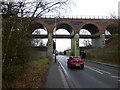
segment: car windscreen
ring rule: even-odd
[[[72,60],[81,60],[81,58],[79,57],[75,57],[77,58],[73,58]]]

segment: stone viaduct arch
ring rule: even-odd
[[[72,53],[70,54],[74,55],[74,42],[76,42],[76,44],[77,54],[75,55],[79,55],[79,38],[92,38],[92,45],[95,47],[104,47],[105,45],[105,31],[106,29],[110,30],[110,32],[114,34],[117,33],[117,27],[116,20],[108,19],[82,19],[60,18],[38,18],[34,20],[31,25],[29,29],[30,29],[30,34],[34,29],[38,28],[42,28],[47,30],[48,35],[44,36],[36,36],[39,38],[48,38],[48,54],[52,59],[51,55],[52,57],[53,49],[53,42],[54,34],[53,36],[54,30],[63,29],[67,30],[70,34],[69,36],[64,36],[66,35],[62,36],[58,35],[59,38],[64,37],[64,38],[68,37],[66,38],[71,38],[71,51]],[[84,35],[79,35],[80,29],[86,29],[92,34],[88,36]]]
[[[56,30],[55,28],[56,32],[58,29],[63,29],[67,30],[70,34],[73,34],[74,33],[73,28],[74,27],[72,27],[67,23],[57,23],[56,26]]]

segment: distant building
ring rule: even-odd
[[[69,50],[65,50],[64,53],[65,55],[70,56],[71,54],[71,49],[67,49]]]

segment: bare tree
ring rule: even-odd
[[[25,65],[29,59],[31,53],[30,50],[31,49],[30,46],[31,40],[28,33],[28,28],[31,24],[33,20],[46,14],[52,12],[56,13],[61,9],[63,10],[65,6],[67,6],[69,1],[67,0],[48,0],[32,1],[26,0],[22,2],[20,1],[22,0],[16,0],[18,1],[10,2],[5,0],[1,2],[0,3],[2,3],[1,7],[1,11],[0,13],[2,16],[2,49],[3,53],[2,53],[3,71],[3,87],[6,87],[6,85],[10,84],[10,78],[11,78],[11,81],[15,79],[14,75],[16,74],[11,72],[17,72],[20,70],[20,68],[16,70],[18,70],[18,71],[14,71],[15,65],[19,65],[24,67],[24,63]],[[21,69],[22,71],[23,70],[25,69]],[[30,19],[25,19],[28,18]],[[8,76],[12,76],[10,77]]]
[[[45,14],[51,12],[57,12],[58,10],[59,9],[63,9],[64,6],[67,5],[68,0],[53,0],[47,1],[49,0],[32,1],[26,0],[22,2],[19,2],[19,0],[15,2],[11,2],[5,1],[7,2],[2,2],[2,8],[1,6],[2,11],[3,23],[3,40],[4,48],[2,48],[7,50],[2,50],[6,52],[8,51],[7,49],[9,48],[9,44],[13,35],[14,31],[15,32],[17,33],[17,37],[19,37],[19,39],[17,39],[16,44],[14,46],[13,50],[17,50],[16,49],[21,42],[22,42],[23,38],[26,38],[27,34],[28,27],[29,27],[32,22],[35,18],[40,17]],[[24,18],[28,18],[30,19],[26,21]],[[5,54],[5,55],[2,55],[6,57],[6,54],[6,53],[2,53]],[[57,7],[61,6],[60,8]],[[7,31],[7,35],[6,33]],[[5,39],[7,40],[4,40]]]
[[[90,46],[91,46],[90,40],[88,39],[84,39],[83,43],[85,47]]]

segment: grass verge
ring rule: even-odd
[[[31,61],[29,61],[26,66],[25,71],[19,76],[17,76],[19,77],[15,79],[11,86],[11,88],[43,88],[44,84],[46,80],[47,75],[50,63],[51,62],[47,59],[49,58],[42,58],[37,60]]]
[[[118,59],[118,53],[116,52],[107,52],[105,51],[103,52],[99,55],[93,55],[89,53],[88,52],[86,58],[90,60],[101,62],[106,63],[112,64],[116,64],[116,65],[120,64],[119,60]]]

